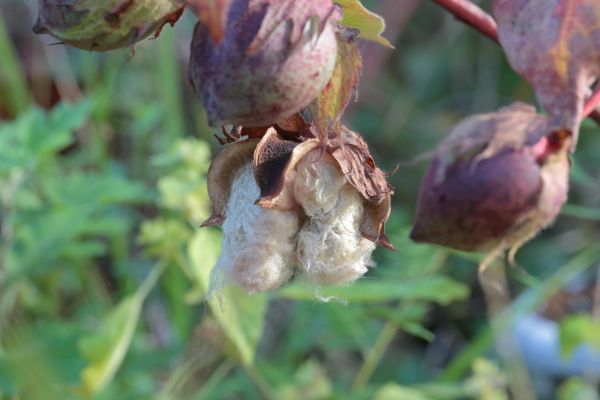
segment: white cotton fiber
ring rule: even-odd
[[[298,235],[298,253],[299,266],[310,280],[318,285],[341,284],[353,281],[365,274],[368,267],[373,265],[371,255],[376,246],[373,242],[363,238],[360,231],[364,208],[363,199],[356,189],[346,182],[338,167],[325,160],[303,164],[304,170],[298,168],[298,177],[303,177],[301,181],[297,179],[295,189],[296,198],[310,218],[305,222]]]
[[[226,207],[225,220],[222,226],[224,237],[221,255],[211,274],[211,286],[209,292],[218,291],[224,284],[235,283],[244,288],[248,293],[261,292],[277,288],[290,279],[293,274],[293,267],[296,263],[296,237],[299,227],[299,218],[296,212],[286,212],[258,207],[255,203],[259,196],[259,191],[253,173],[252,162],[240,168],[233,181],[231,194]]]

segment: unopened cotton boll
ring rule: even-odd
[[[255,202],[259,195],[259,190],[254,177],[251,162],[240,168],[234,179],[226,208],[226,217],[222,226],[224,237],[221,255],[211,275],[211,293],[230,283],[236,283],[250,293],[272,290],[286,282],[293,276],[293,267],[296,263],[296,235],[299,228],[299,216],[294,212],[286,212],[258,207]]]
[[[167,23],[174,24],[178,19],[183,11],[183,2],[179,0],[101,0],[39,0],[39,15],[33,30],[37,34],[49,34],[69,45],[85,50],[96,51],[107,51],[131,46],[152,34],[158,34],[163,26]]]
[[[296,199],[304,209],[309,218],[298,234],[298,254],[299,266],[310,280],[318,285],[341,284],[354,281],[366,273],[369,266],[373,265],[371,255],[376,246],[373,242],[363,238],[360,228],[364,212],[363,198],[350,184],[345,182],[342,172],[325,157],[315,162],[309,155],[304,163],[299,164],[298,173],[294,191]]]

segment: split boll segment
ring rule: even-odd
[[[262,139],[248,139],[226,145],[213,162],[208,175],[209,194],[213,204],[213,215],[205,225],[222,224],[224,239],[222,253],[211,275],[211,294],[227,284],[237,284],[250,293],[272,290],[280,286],[297,274],[301,275],[317,286],[348,283],[362,277],[373,264],[371,255],[376,246],[375,242],[365,237],[362,231],[364,226],[382,226],[389,215],[389,209],[379,215],[385,215],[384,219],[375,220],[372,213],[367,212],[369,203],[347,179],[335,158],[314,139],[302,141],[297,138],[284,138],[271,127]],[[384,201],[382,207],[390,207]]]
[[[270,126],[297,113],[317,97],[329,81],[334,71],[337,54],[337,42],[334,24],[339,17],[339,12],[331,0],[232,0],[224,36],[217,44],[211,36],[208,28],[200,22],[194,30],[188,74],[188,79],[203,103],[212,126],[232,125],[250,127]]]
[[[516,103],[497,112],[470,117],[459,123],[439,147],[422,183],[418,200],[416,219],[411,235],[414,241],[437,244],[464,251],[474,251],[495,252],[510,249],[511,262],[517,249],[554,221],[567,199],[570,164],[569,153],[572,138],[570,132],[553,130],[547,118],[536,113],[533,107],[520,103]]]
[[[90,51],[106,51],[129,47],[153,34],[157,36],[164,25],[168,23],[172,25],[177,21],[183,12],[184,6],[183,1],[177,0],[39,0],[39,16],[33,28],[34,33],[41,34],[49,34],[71,46]]]

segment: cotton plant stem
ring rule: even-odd
[[[600,322],[600,268],[597,269],[595,282],[594,289],[592,296],[592,306],[591,315],[592,321],[596,322]],[[595,375],[593,368],[589,365],[585,365],[583,373],[584,378],[590,387],[597,387],[600,382],[600,378]]]
[[[372,376],[384,353],[391,342],[396,335],[398,331],[397,325],[391,322],[387,322],[366,357],[352,384],[352,389],[356,391],[364,388]]]
[[[243,367],[248,376],[253,382],[259,391],[262,399],[265,400],[273,400],[277,399],[271,388],[269,384],[257,368],[253,365],[248,365]]]
[[[513,399],[520,400],[533,400],[536,398],[527,369],[524,364],[517,344],[510,331],[507,331],[503,325],[500,317],[506,309],[510,306],[511,300],[505,270],[503,263],[497,262],[493,262],[486,267],[479,270],[479,280],[485,296],[491,328],[493,333],[496,350],[505,367],[509,389]]]
[[[497,26],[495,21],[489,14],[473,3],[467,0],[432,0],[436,3],[454,15],[458,19],[478,31],[492,40],[498,42]]]
[[[592,113],[597,112],[598,107],[600,107],[600,85],[598,85],[598,86],[592,94],[586,101],[584,105],[583,114],[583,118],[585,118],[592,115]]]
[[[495,42],[499,44],[499,40],[497,28],[497,24],[491,16],[475,4],[468,0],[433,0],[434,2],[453,14],[456,18],[475,29]],[[584,109],[582,119],[589,117],[600,105],[600,87],[584,102]]]

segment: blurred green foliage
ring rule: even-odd
[[[205,175],[216,146],[199,103],[184,82],[185,56],[193,21],[189,15],[172,30],[166,28],[159,40],[142,43],[132,59],[126,51],[100,55],[43,45],[28,33],[31,9],[14,0],[0,0],[0,273],[0,399],[255,399],[426,399],[506,399],[507,377],[490,353],[493,337],[476,279],[476,257],[411,243],[407,237],[417,187],[424,165],[403,166],[391,178],[397,193],[388,231],[398,253],[376,252],[377,268],[351,286],[316,289],[298,280],[274,293],[249,296],[232,287],[211,300],[206,300],[210,271],[220,251],[220,231],[197,228],[210,212]],[[365,44],[367,71],[359,103],[353,106],[349,123],[367,137],[377,158],[388,170],[432,148],[456,121],[469,113],[487,111],[516,99],[532,101],[531,90],[509,70],[498,48],[424,2],[396,41],[396,52],[385,51],[386,62],[374,67],[368,62],[382,49]],[[517,299],[499,318],[501,327],[508,328],[524,315],[536,310],[569,280],[598,263],[600,196],[600,136],[596,125],[586,121],[574,165],[572,199],[559,223],[521,251],[518,262],[523,267],[508,270]],[[598,337],[578,335],[593,322],[573,318],[563,326],[566,349]],[[560,389],[560,399],[584,398],[572,393],[589,393],[584,381],[567,380]],[[7,14],[25,21],[11,24]]]

